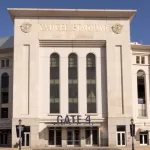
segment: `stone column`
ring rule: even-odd
[[[85,136],[85,128],[80,128],[80,141],[81,145],[80,143],[81,147],[84,147],[86,145]]]
[[[66,147],[67,145],[67,128],[62,128],[62,147]]]
[[[99,127],[98,130],[98,145],[101,146],[101,132]]]
[[[30,128],[30,137],[31,137],[30,141],[31,143],[30,144],[31,148],[35,148],[39,146],[39,134],[37,133],[39,133],[38,129],[38,125],[31,125]]]
[[[148,132],[148,145],[150,145],[150,132]],[[139,143],[140,143],[140,142],[139,141]]]

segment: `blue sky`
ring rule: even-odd
[[[79,9],[77,8],[92,9],[134,9],[138,10],[134,18],[131,23],[131,41],[134,42],[136,41],[141,43],[150,45],[150,0],[1,0],[0,5],[0,37],[3,37],[13,35],[13,24],[7,11],[7,8],[72,8]]]

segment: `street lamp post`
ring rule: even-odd
[[[21,150],[22,141],[21,137],[22,125],[21,127],[22,120],[20,118],[18,122],[19,122],[19,150]]]
[[[133,125],[134,121],[135,120],[131,119],[131,123],[132,131],[131,130],[132,134],[132,150],[134,150],[134,123]]]

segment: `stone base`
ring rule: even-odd
[[[30,147],[38,147],[39,143],[38,145],[39,137],[39,119],[37,118],[22,118],[21,117],[22,123],[20,124],[27,126],[31,127],[30,128],[30,140],[31,144],[30,142]],[[16,131],[16,125],[18,125],[18,121],[20,118],[13,118],[12,121],[12,145],[13,149],[15,147],[19,140],[19,138],[17,138]]]

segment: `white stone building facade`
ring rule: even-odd
[[[130,125],[131,118],[134,118],[135,128],[135,136],[134,140],[136,145],[149,145],[150,136],[149,135],[150,126],[149,117],[149,109],[150,105],[149,100],[149,60],[150,46],[142,45],[130,42],[130,23],[136,11],[134,10],[90,10],[46,9],[16,9],[10,8],[8,11],[14,23],[14,42],[10,41],[10,38],[0,40],[0,51],[1,67],[0,71],[1,79],[1,85],[3,80],[2,74],[7,72],[7,78],[4,79],[7,84],[3,87],[1,86],[1,114],[4,110],[5,117],[0,120],[0,146],[7,146],[16,147],[18,142],[16,131],[16,125],[18,125],[18,120],[22,119],[22,125],[25,125],[24,135],[22,141],[23,147],[42,147],[42,148],[59,146],[63,147],[76,146],[82,147],[91,146],[131,146]],[[8,100],[6,103],[2,103],[4,91]],[[9,60],[6,67],[2,67],[3,60]],[[10,94],[6,94],[8,90]]]

